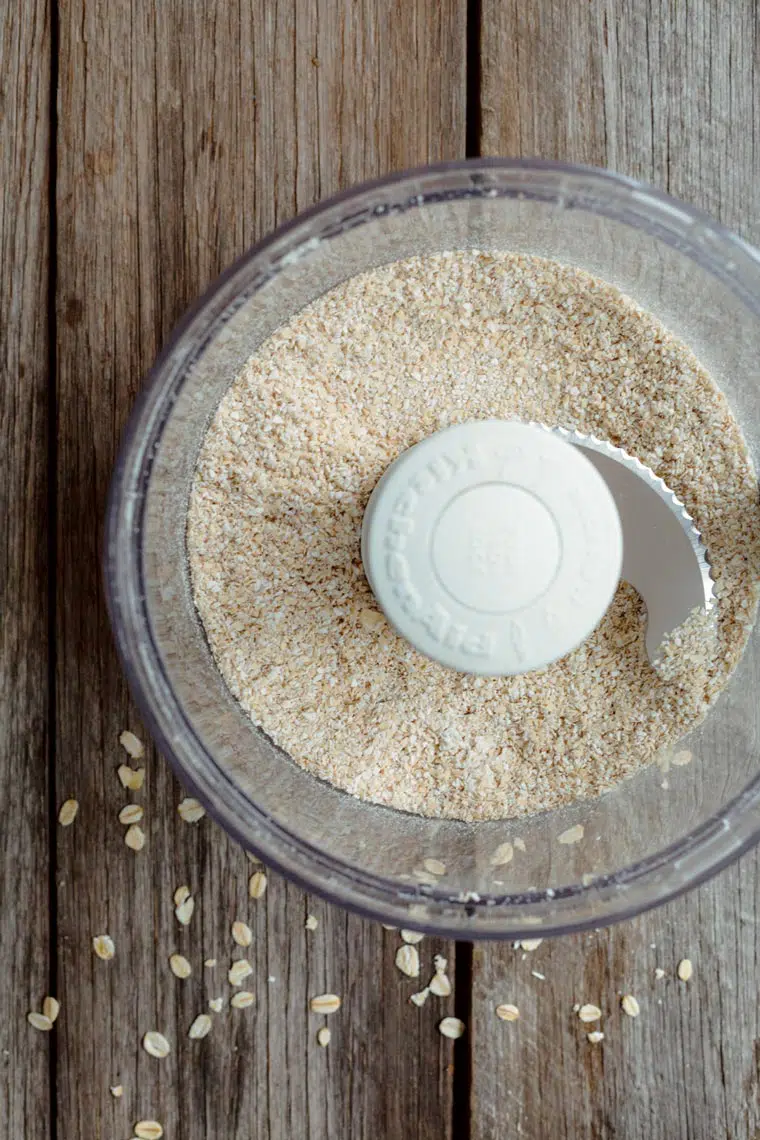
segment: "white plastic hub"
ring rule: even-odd
[[[463,423],[436,433],[401,455],[388,469],[372,493],[364,518],[361,547],[365,571],[378,604],[394,627],[420,652],[459,671],[489,675],[517,674],[540,668],[565,655],[591,633],[607,609],[619,581],[622,558],[622,534],[617,510],[605,481],[581,451],[545,430],[518,422],[491,420]]]

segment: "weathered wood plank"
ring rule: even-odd
[[[26,1022],[27,1011],[39,1008],[51,982],[48,940],[49,862],[47,726],[48,686],[46,482],[47,478],[50,78],[50,6],[43,2],[5,6],[0,14],[0,388],[3,394],[0,409],[0,514],[4,528],[0,566],[0,779],[3,790],[3,822],[0,826],[0,895],[5,913],[0,921],[0,1117],[4,1135],[44,1136],[50,1127],[48,1051],[54,1048],[54,1037],[33,1030]]]
[[[260,903],[247,899],[247,859],[207,819],[189,826],[175,814],[180,790],[151,750],[144,790],[146,849],[136,855],[126,848],[116,814],[127,798],[116,779],[121,728],[141,730],[113,655],[99,585],[99,525],[117,438],[145,370],[184,306],[250,241],[327,192],[385,169],[458,154],[464,149],[464,3],[459,0],[346,4],[338,0],[192,4],[138,0],[130,6],[76,0],[61,10],[58,213],[59,431],[58,783],[83,801],[77,826],[59,842],[58,908],[61,991],[70,1014],[62,1028],[58,1074],[59,1132],[69,1140],[127,1135],[135,1119],[161,1119],[168,1135],[192,1138],[447,1136],[451,1112],[450,1045],[435,1033],[436,1009],[415,1010],[396,994],[410,989],[392,967],[393,935],[318,902],[311,904],[321,923],[311,934],[303,928],[308,903],[298,890],[276,879]],[[255,930],[250,956],[255,1007],[220,1013],[207,1040],[190,1042],[186,1029],[211,996],[229,995],[230,923],[245,916]],[[345,1007],[332,1019],[333,1043],[324,1051],[316,1043],[317,1020],[307,1012],[307,997],[328,987],[342,994]],[[180,928],[173,915],[172,891],[185,882],[198,902],[190,927]],[[166,1033],[174,1048],[164,1061],[149,1058],[140,1047],[141,1034],[152,1027]],[[194,976],[180,982],[169,973],[167,957],[175,948],[191,958]],[[104,963],[93,956],[90,938],[104,931],[116,940],[116,959]],[[108,1095],[117,1082],[125,1087],[121,1100]]]
[[[760,166],[760,122],[757,115],[756,74],[760,16],[753,0],[735,0],[721,11],[705,0],[687,5],[672,5],[663,0],[624,0],[620,3],[598,0],[569,7],[555,0],[532,5],[513,0],[483,0],[481,120],[481,153],[531,155],[599,165],[645,180],[703,208],[732,228],[745,232],[756,214],[756,181]]]
[[[754,853],[687,898],[610,931],[547,942],[527,957],[507,946],[477,947],[474,956],[472,1140],[491,1140],[503,1136],[643,1140],[755,1140],[760,1133],[760,1017],[757,998],[758,919],[760,915],[760,858]],[[756,199],[760,158],[755,96],[758,33],[756,4],[738,0],[726,11],[704,2],[684,6],[650,2],[529,5],[483,0],[483,153],[521,153],[605,165],[650,181],[704,208],[757,243]],[[590,1046],[571,1005],[591,1001],[605,1010],[605,1042]],[[514,1001],[521,1009],[520,1022],[504,1025],[493,1016],[495,1004]],[[639,1019],[626,1018],[617,1004],[623,992],[635,993],[643,1008]],[[673,978],[676,962],[684,955],[694,959],[695,977],[687,986]],[[667,978],[654,980],[657,965],[667,970]],[[545,982],[531,976],[532,967],[547,976]]]
[[[737,1140],[755,1140],[760,1122],[760,1021],[756,991],[758,922],[760,915],[757,856],[725,872],[717,881],[656,912],[609,930],[546,942],[527,956],[509,946],[481,946],[474,951],[473,1029],[473,1138],[495,1140],[509,1128],[526,1140],[544,1137],[643,1140],[710,1140],[724,1136]],[[581,1023],[571,1007],[589,1002],[603,1009],[604,1042],[589,1044],[585,1032],[600,1027]],[[497,1021],[493,1007],[506,1000],[519,1005],[520,1021],[510,1024]],[[641,1016],[632,1020],[619,1009],[620,996],[631,992],[641,1004]],[[677,962],[687,956],[694,962],[694,976],[687,985],[675,977]],[[655,980],[655,967],[666,969],[667,977]],[[545,975],[545,982],[532,976],[532,968]]]

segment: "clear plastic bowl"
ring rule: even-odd
[[[190,594],[184,527],[194,466],[205,430],[230,382],[264,338],[311,300],[351,274],[406,256],[456,248],[505,249],[541,255],[583,268],[620,287],[686,341],[724,389],[756,459],[760,418],[760,259],[746,244],[705,216],[637,182],[597,170],[543,162],[481,159],[421,169],[358,187],[321,204],[271,235],[235,264],[185,317],[156,363],[129,422],[113,479],[107,521],[105,576],[112,623],[131,688],[157,744],[181,777],[225,829],[269,864],[316,894],[389,923],[465,938],[556,934],[621,919],[669,899],[719,870],[760,838],[760,706],[757,702],[760,636],[755,629],[739,669],[703,725],[684,741],[695,761],[671,773],[667,794],[657,766],[641,771],[600,798],[520,820],[518,825],[428,820],[359,801],[306,773],[249,722],[223,683],[211,655]],[[496,846],[515,833],[524,840],[526,851],[496,872],[489,860]],[[444,863],[446,872],[420,884],[417,871],[429,857]],[[586,831],[582,844],[558,846],[557,835],[580,822]]]

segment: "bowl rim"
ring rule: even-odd
[[[587,179],[660,210],[664,221],[678,219],[731,250],[736,262],[730,283],[747,307],[760,316],[760,290],[744,284],[738,270],[760,276],[760,254],[738,236],[705,214],[638,180],[594,167],[528,158],[472,158],[420,166],[363,182],[325,199],[285,222],[252,246],[215,279],[178,321],[146,376],[122,436],[108,494],[104,534],[103,567],[106,602],[117,650],[131,691],[150,734],[182,782],[235,840],[307,891],[370,918],[447,937],[477,939],[521,937],[528,932],[546,937],[612,924],[672,900],[722,870],[760,840],[760,774],[752,778],[738,795],[689,833],[646,858],[585,885],[579,882],[556,890],[461,899],[435,886],[401,889],[399,883],[333,859],[265,814],[246,796],[246,822],[255,835],[246,831],[233,803],[243,794],[200,744],[207,768],[213,768],[216,793],[212,796],[184,759],[176,732],[167,732],[164,702],[173,702],[173,711],[191,737],[195,736],[165,674],[160,701],[156,684],[160,680],[145,667],[144,656],[153,639],[147,614],[138,626],[127,600],[139,600],[143,567],[135,530],[135,502],[144,507],[145,497],[136,498],[131,485],[137,473],[147,480],[150,470],[147,444],[171,412],[162,401],[173,377],[187,371],[222,314],[228,313],[239,293],[237,284],[254,264],[319,220],[362,198],[450,176],[468,178],[474,188],[482,175]],[[443,909],[431,919],[408,913],[416,904]],[[568,903],[584,900],[593,904],[593,913],[565,911]],[[538,922],[525,920],[543,906],[549,912]],[[153,643],[153,660],[163,674],[161,657]]]

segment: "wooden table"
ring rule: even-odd
[[[0,751],[3,874],[0,943],[0,1134],[10,1139],[124,1140],[141,1117],[159,1119],[169,1140],[444,1139],[758,1140],[760,1136],[760,1015],[758,1002],[760,865],[754,853],[690,896],[616,929],[545,943],[525,960],[508,945],[423,945],[448,956],[456,984],[452,1000],[415,1009],[392,960],[398,936],[322,903],[273,876],[262,901],[247,899],[247,858],[207,819],[189,827],[176,814],[181,792],[162,759],[148,755],[145,792],[147,847],[137,855],[126,848],[116,814],[126,799],[116,777],[121,729],[142,730],[114,656],[102,600],[98,554],[104,501],[116,443],[146,369],[186,305],[252,241],[327,193],[383,171],[466,154],[523,153],[609,166],[660,185],[759,242],[760,149],[758,8],[754,1],[669,3],[659,0],[214,0],[71,0],[54,8],[44,0],[25,0],[0,11],[0,330],[3,558],[0,579]],[[224,982],[231,919],[245,914],[253,928],[254,1008],[221,1015],[207,1041],[188,1041],[187,1026]],[[623,989],[640,997],[639,1019],[610,1014],[603,1046],[590,1047],[570,1009],[580,997],[614,1008]],[[327,988],[344,996],[329,1048],[319,1048],[306,999]],[[25,1019],[48,992],[60,997],[62,1013],[52,1034],[36,1032]],[[177,928],[171,894],[181,881],[191,885],[198,907],[190,927]],[[162,1028],[175,1046],[163,1062],[146,1056],[139,1039],[150,1028]],[[435,1023],[447,1007],[467,1020],[467,1033],[456,1045],[439,1037]],[[169,973],[166,956],[177,948],[193,961],[194,977],[180,982]],[[116,940],[116,958],[104,963],[92,954],[91,937],[106,930]],[[69,796],[82,805],[73,827],[57,826],[57,807]],[[520,1004],[518,1024],[497,1022],[492,1007],[505,999]],[[673,979],[674,963],[685,955],[695,962],[688,987]],[[307,911],[319,917],[316,932],[303,930]],[[211,954],[221,961],[216,973],[201,966]]]

